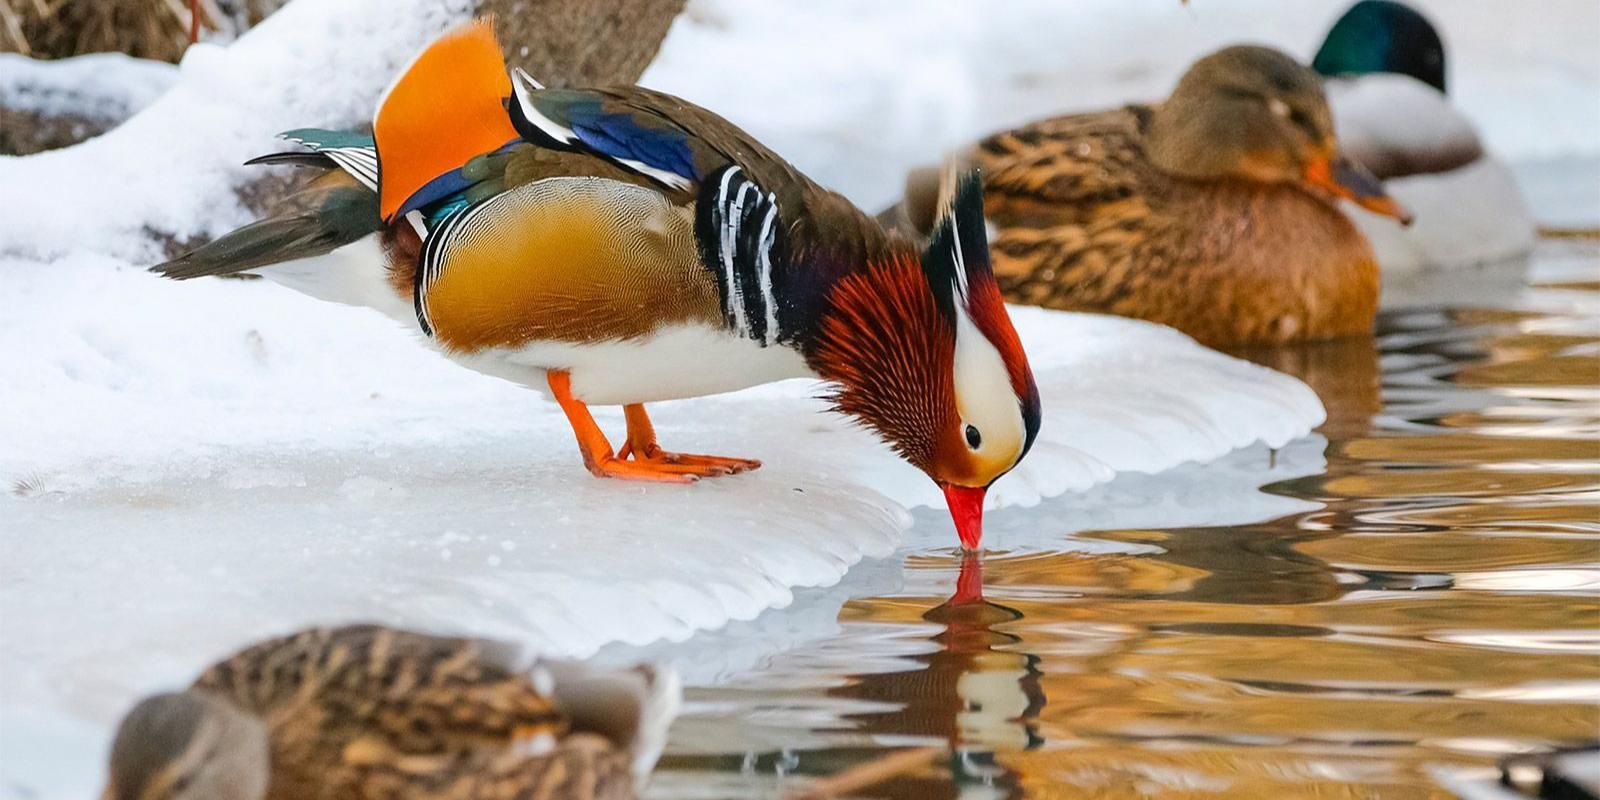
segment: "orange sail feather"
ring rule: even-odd
[[[512,92],[501,50],[489,19],[476,19],[458,26],[424,49],[402,73],[381,100],[373,124],[380,165],[379,190],[381,216],[390,223],[407,200],[426,184],[478,155],[497,149],[518,136],[502,103]]]

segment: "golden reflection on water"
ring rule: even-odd
[[[862,793],[882,798],[1340,797],[1449,798],[1428,773],[1441,765],[1492,765],[1509,754],[1593,743],[1600,738],[1600,373],[1600,284],[1571,281],[1552,288],[1532,286],[1507,309],[1426,309],[1387,315],[1377,340],[1247,356],[1308,380],[1329,408],[1325,470],[1265,487],[1264,491],[1317,502],[1315,510],[1261,523],[1223,527],[1078,532],[1077,540],[1139,546],[1132,552],[991,552],[981,564],[942,550],[907,557],[908,592],[847,603],[839,641],[778,659],[833,678],[824,690],[850,743],[811,765],[816,772],[870,757],[874,746],[937,740],[952,746],[952,759]],[[849,658],[888,643],[889,662],[852,671]]]

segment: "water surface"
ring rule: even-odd
[[[993,515],[989,541],[998,545],[979,562],[943,546],[948,522],[923,513],[912,546],[876,580],[889,586],[844,604],[835,631],[693,688],[653,796],[772,798],[899,746],[944,745],[953,754],[855,795],[874,798],[1301,797],[1449,798],[1434,778],[1440,770],[1469,775],[1509,755],[1593,743],[1600,730],[1600,243],[1551,240],[1528,267],[1440,278],[1445,287],[1507,286],[1474,304],[1426,305],[1426,286],[1381,318],[1377,339],[1247,355],[1311,382],[1330,410],[1322,436],[1274,456],[1259,451],[1165,477],[1123,479],[1091,494]]]

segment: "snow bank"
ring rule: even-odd
[[[96,120],[119,121],[147,106],[173,86],[177,79],[177,68],[164,62],[135,58],[117,53],[101,53],[49,61],[35,59],[11,53],[0,53],[0,107],[49,115],[77,115]]]
[[[421,0],[340,0],[336,2],[291,3],[229,47],[203,43],[190,48],[179,66],[176,84],[151,105],[112,132],[70,148],[23,158],[0,158],[0,251],[49,258],[84,249],[136,258],[153,258],[149,232],[183,238],[223,232],[249,220],[233,189],[247,177],[242,161],[273,148],[275,132],[309,124],[352,126],[367,120],[381,91],[421,45],[470,12],[467,0],[432,2]],[[86,65],[103,68],[106,74],[89,80],[114,83],[125,82],[128,65],[94,60]]]

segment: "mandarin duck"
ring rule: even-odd
[[[951,160],[982,170],[994,272],[1008,300],[1052,308],[1118,314],[1170,325],[1209,346],[1275,344],[1370,332],[1378,299],[1378,272],[1370,246],[1335,202],[1346,197],[1369,209],[1407,220],[1407,214],[1366,170],[1340,155],[1319,76],[1283,53],[1263,47],[1235,46],[1202,58],[1188,70],[1166,102],[1049,119],[990,136]],[[931,232],[941,179],[924,169],[909,176],[905,201],[880,215],[880,221],[910,230]]]
[[[1534,246],[1538,229],[1512,170],[1485,149],[1472,122],[1452,104],[1446,92],[1446,51],[1439,33],[1426,17],[1404,4],[1390,0],[1360,0],[1335,22],[1312,61],[1313,68],[1323,75],[1342,151],[1384,180],[1392,194],[1417,214],[1418,224],[1403,230],[1365,214],[1354,219],[1372,243],[1387,280],[1427,266],[1472,265],[1523,255]]]
[[[983,226],[981,183],[973,174],[952,179],[926,249],[886,230],[840,195],[825,190],[734,125],[679,98],[638,87],[547,90],[520,69],[508,76],[490,26],[480,21],[463,25],[426,48],[380,100],[371,135],[305,130],[284,134],[309,150],[258,157],[254,162],[305,164],[323,171],[273,215],[152,269],[175,279],[254,271],[323,299],[373,306],[419,330],[431,344],[461,365],[548,392],[567,415],[588,469],[600,476],[681,483],[756,468],[754,460],[668,453],[658,446],[644,403],[731,391],[784,378],[813,377],[829,382],[832,406],[872,430],[943,489],[965,548],[978,547],[985,490],[1023,457],[1039,431],[1039,392],[991,271]],[[623,405],[627,424],[626,442],[615,452],[586,407],[595,404]]]
[[[519,668],[514,648],[497,642],[432,636],[369,624],[329,629],[312,629],[254,645],[209,668],[186,691],[155,695],[138,703],[121,722],[111,749],[105,800],[273,800],[386,798],[404,800],[617,800],[634,797],[660,752],[681,695],[675,675],[645,667],[608,672],[573,662],[550,662]]]

